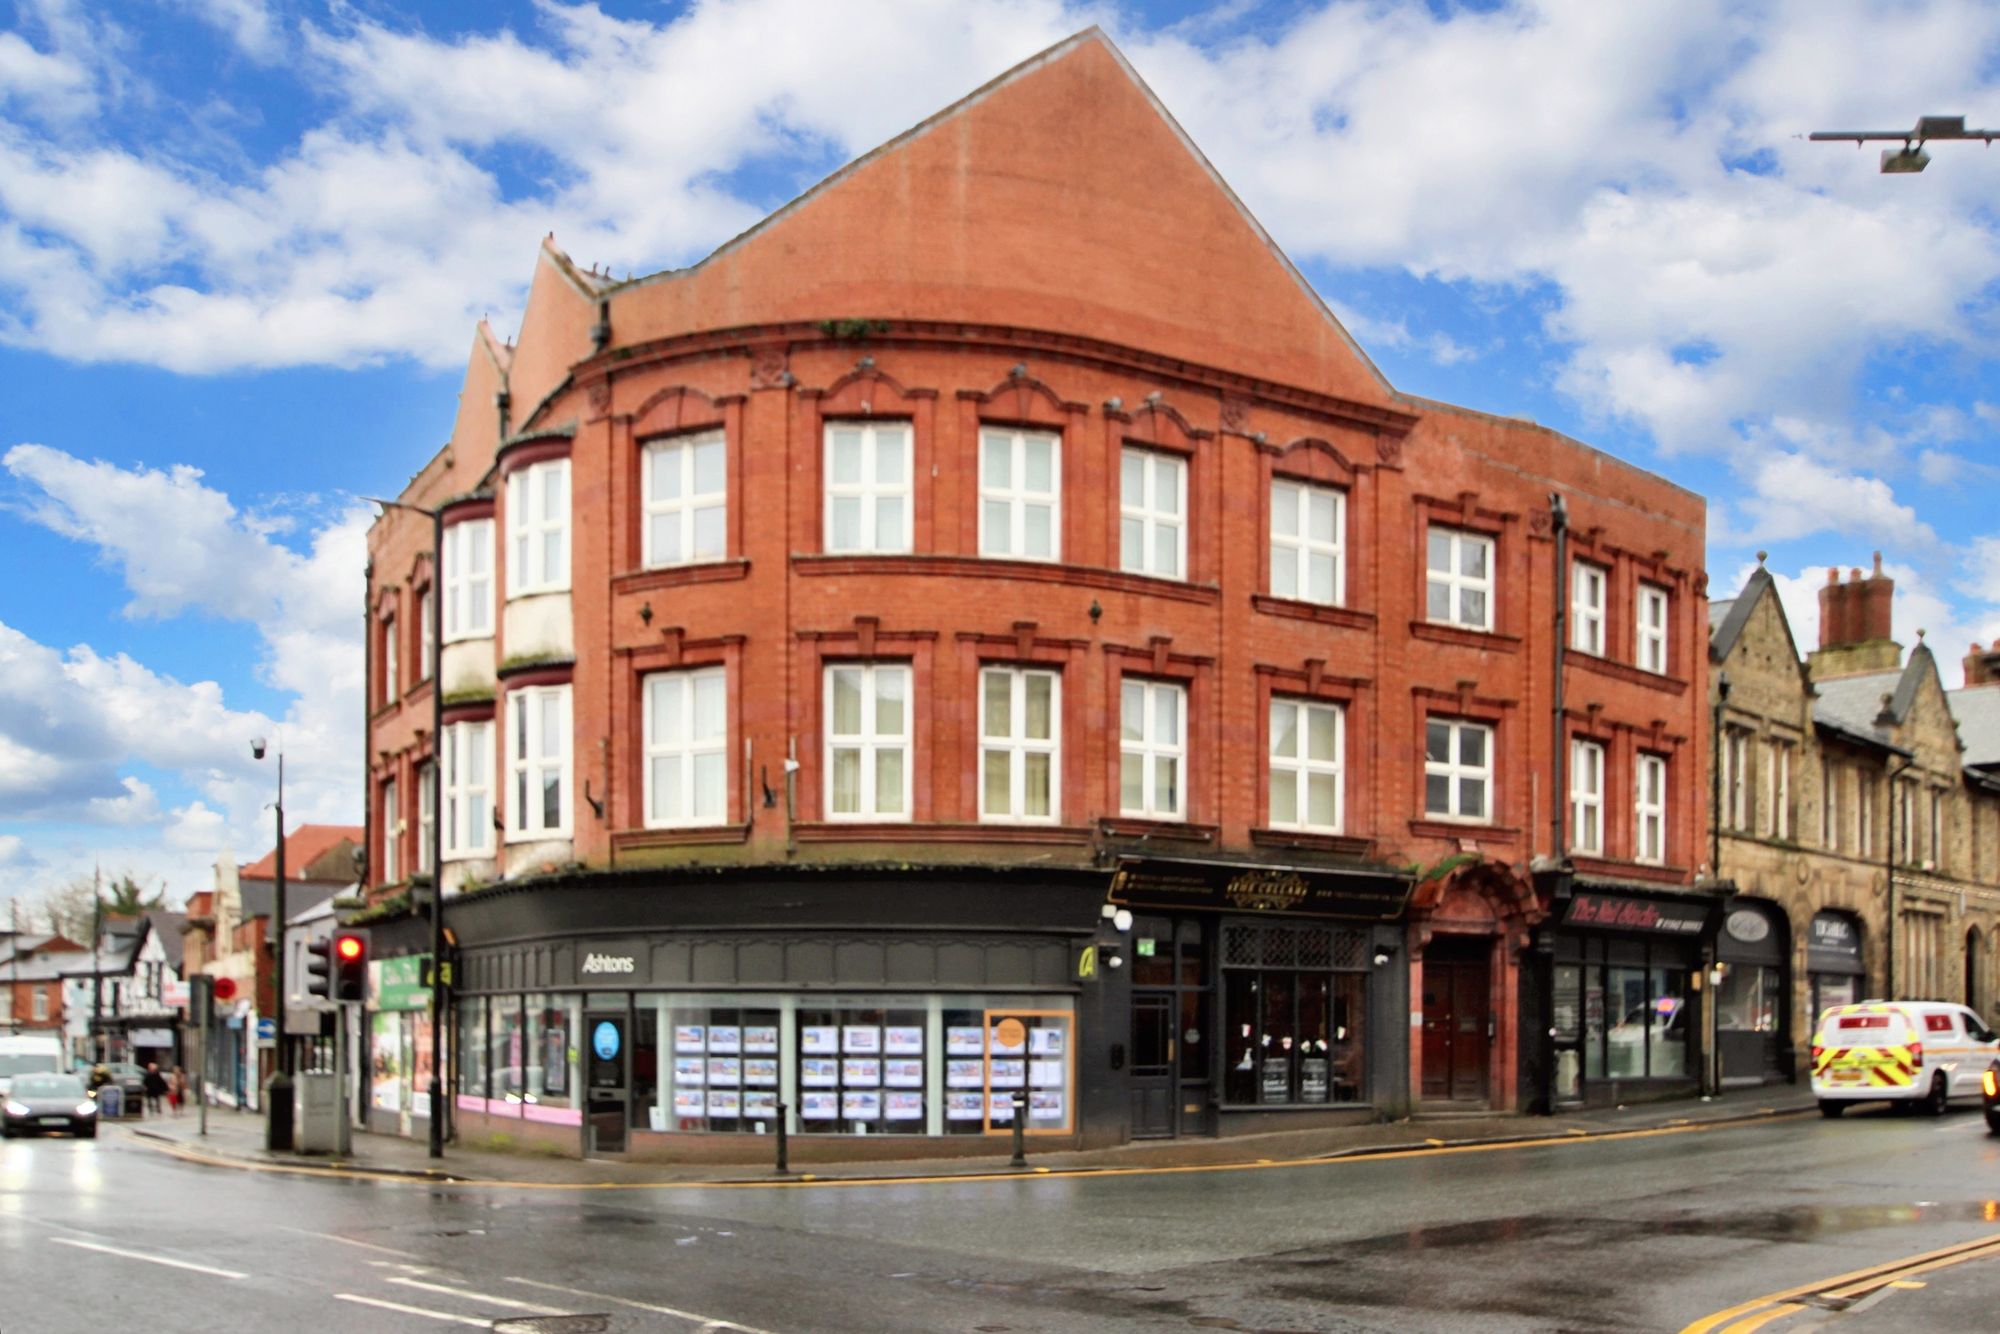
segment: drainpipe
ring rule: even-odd
[[[1565,501],[1560,493],[1550,493],[1550,504],[1554,542],[1554,601],[1555,605],[1553,661],[1552,728],[1552,856],[1558,864],[1565,858],[1567,813],[1564,674],[1566,654],[1569,576],[1567,566],[1567,542],[1568,518]]]
[[[1725,670],[1716,676],[1716,698],[1712,706],[1711,729],[1711,882],[1719,887],[1722,880],[1720,862],[1722,839],[1722,763],[1725,709],[1732,685]],[[1717,1033],[1717,1011],[1714,999],[1716,952],[1715,941],[1704,940],[1701,965],[1705,978],[1702,1012],[1702,1031],[1705,1049],[1702,1064],[1704,1092],[1712,1094],[1720,1091],[1719,1044]]]

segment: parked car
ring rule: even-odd
[[[1934,1115],[1943,1115],[1951,1101],[1983,1097],[1984,1076],[2000,1058],[2000,1040],[1973,1011],[1957,1003],[1872,1000],[1828,1008],[1820,1017],[1812,1042],[1812,1085],[1822,1115],[1835,1118],[1856,1102],[1887,1100],[1901,1109],[1921,1108]]]
[[[1985,1070],[1982,1076],[1982,1101],[1983,1111],[1990,1134],[2000,1135],[2000,1062]]]
[[[122,1094],[122,1106],[125,1116],[141,1115],[144,1105],[144,1068],[132,1062],[104,1062],[103,1065]],[[88,1080],[94,1067],[90,1062],[78,1062],[76,1068],[77,1076]]]
[[[37,1073],[16,1076],[0,1110],[0,1134],[9,1139],[18,1135],[67,1131],[81,1138],[95,1138],[97,1131],[97,1104],[87,1093],[82,1080],[73,1075],[54,1073]]]

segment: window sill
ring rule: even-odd
[[[792,557],[793,568],[800,576],[881,575],[921,575],[1004,579],[1059,584],[1149,595],[1194,603],[1214,604],[1221,594],[1216,586],[1102,568],[1007,558],[987,558],[941,554],[891,555],[796,553]]]
[[[1419,620],[1410,622],[1410,633],[1412,638],[1485,650],[1511,653],[1519,651],[1521,640],[1516,636],[1504,635],[1488,630],[1477,630],[1461,626]]]
[[[632,593],[704,583],[740,580],[748,576],[750,565],[748,558],[730,558],[721,560],[637,569],[617,575],[612,580],[613,593]]]
[[[1682,884],[1689,880],[1688,868],[1580,855],[1570,858],[1577,874],[1648,881],[1664,884]]]
[[[1255,845],[1274,848],[1307,850],[1356,858],[1367,857],[1373,849],[1372,840],[1364,837],[1265,827],[1250,829],[1250,840]]]
[[[922,841],[946,844],[1087,844],[1091,835],[1090,827],[1052,824],[939,822],[859,822],[819,821],[794,824],[794,836],[801,842],[829,842]]]
[[[1364,631],[1374,630],[1377,619],[1374,614],[1342,606],[1322,604],[1259,593],[1252,595],[1251,602],[1254,610],[1268,614]]]
[[[504,601],[509,604],[550,596],[567,596],[573,591],[569,584],[509,589],[505,595]]]
[[[1580,650],[1571,649],[1565,654],[1564,662],[1585,671],[1659,691],[1676,695],[1684,694],[1689,687],[1686,681],[1657,673],[1601,656],[1588,654]]]
[[[614,852],[667,847],[739,844],[747,842],[752,826],[745,822],[740,824],[709,825],[627,829],[612,832],[611,841]]]
[[[1122,817],[1100,819],[1098,829],[1103,836],[1121,838],[1179,840],[1192,842],[1213,843],[1219,831],[1217,826],[1196,824],[1186,822],[1120,816]]]
[[[1520,831],[1516,828],[1477,822],[1462,822],[1436,816],[1409,820],[1409,830],[1413,835],[1451,840],[1471,839],[1476,841],[1483,838],[1499,841],[1513,841],[1519,837]]]

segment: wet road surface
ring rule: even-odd
[[[0,1142],[0,1334],[106,1329],[388,1331],[496,1327],[534,1316],[602,1314],[606,1330],[890,1331],[1251,1330],[1670,1330],[1770,1293],[1963,1242],[2000,1237],[2000,1148],[1976,1113],[1939,1120],[1864,1114],[1469,1152],[1153,1175],[758,1189],[550,1189],[328,1179],[207,1167],[170,1158],[128,1137]],[[1818,1296],[1762,1328],[1943,1329],[2000,1327],[2000,1249],[1852,1301]]]

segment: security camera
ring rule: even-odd
[[[260,760],[264,757],[266,749],[266,742],[264,738],[258,737],[251,740],[250,745],[254,759]]]

